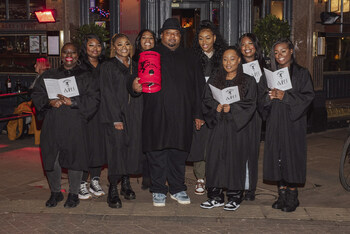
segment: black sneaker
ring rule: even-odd
[[[224,209],[224,210],[229,211],[233,211],[237,210],[240,206],[240,203],[236,200],[230,200],[225,204]]]
[[[222,201],[209,198],[208,200],[200,204],[200,207],[204,209],[211,209],[215,207],[219,207],[224,206],[224,202]]]
[[[64,205],[65,208],[73,208],[77,206],[80,202],[78,195],[79,194],[74,194],[70,193],[69,192],[68,197]]]
[[[64,198],[63,194],[60,192],[51,192],[51,195],[49,199],[46,203],[46,207],[56,207],[58,203],[59,202],[63,200]]]

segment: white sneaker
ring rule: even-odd
[[[92,198],[92,196],[89,192],[87,188],[87,182],[81,182],[79,191],[78,195],[79,199],[84,200]]]
[[[204,179],[198,179],[195,186],[195,192],[193,192],[197,195],[204,195],[205,193],[205,184]]]
[[[105,193],[101,187],[99,183],[99,179],[92,179],[90,182],[90,186],[89,191],[93,194],[98,197],[101,196],[105,195]]]
[[[185,204],[183,205],[189,204],[191,203],[190,199],[186,192],[187,191],[183,191],[179,192],[175,194],[171,194],[170,197],[175,200],[180,204]]]
[[[160,207],[164,207],[165,205],[166,199],[166,195],[161,193],[154,193],[152,194],[153,196],[153,206]]]

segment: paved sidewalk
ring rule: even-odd
[[[28,232],[45,233],[78,232],[82,233],[93,232],[124,233],[234,233],[246,232],[251,233],[263,232],[268,233],[294,232],[311,233],[347,233],[350,227],[350,193],[345,191],[341,186],[338,178],[339,162],[342,147],[347,135],[347,129],[337,129],[325,132],[308,135],[308,155],[307,182],[304,187],[299,189],[299,195],[300,205],[295,212],[287,213],[272,209],[271,205],[277,197],[276,186],[262,183],[262,152],[259,163],[259,177],[256,200],[252,202],[244,201],[239,209],[234,212],[226,212],[221,207],[203,211],[199,206],[207,197],[195,195],[193,191],[195,180],[190,164],[186,169],[186,181],[192,204],[188,205],[179,205],[168,196],[166,207],[160,208],[153,207],[151,195],[148,191],[141,191],[141,179],[132,178],[131,183],[136,193],[137,199],[133,201],[128,201],[122,198],[123,209],[110,209],[106,202],[106,196],[81,202],[77,208],[71,209],[65,209],[62,202],[55,208],[45,208],[45,202],[50,194],[42,168],[39,148],[34,145],[34,138],[28,137],[10,142],[5,135],[0,135],[0,173],[1,177],[0,196],[0,233],[23,233]],[[101,181],[103,188],[107,193],[107,169],[103,169]],[[63,174],[63,189],[68,190],[67,175]],[[263,142],[260,150],[263,152]]]

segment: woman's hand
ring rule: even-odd
[[[196,130],[201,130],[199,129],[203,126],[201,125],[204,125],[205,121],[200,119],[195,119]]]
[[[139,82],[140,78],[138,77],[136,77],[133,82],[132,87],[135,92],[140,93],[142,92],[142,86]]]
[[[224,113],[228,113],[230,110],[230,105],[229,104],[225,104],[224,103],[223,108]]]
[[[219,112],[221,112],[223,109],[223,105],[219,104],[217,107],[216,111]]]
[[[118,123],[114,123],[114,125],[115,129],[119,130],[123,130],[123,123],[121,122],[116,122]]]
[[[269,91],[269,95],[271,100],[273,99],[277,99],[282,100],[284,96],[284,94],[285,92],[281,90],[277,89],[273,88],[275,89],[273,89]]]
[[[59,97],[63,104],[68,106],[72,105],[72,103],[71,99],[60,94],[56,95]]]
[[[55,107],[53,108],[58,108],[63,104],[62,100],[58,99],[53,99],[55,100],[50,100],[49,102],[50,106]]]

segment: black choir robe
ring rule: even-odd
[[[213,99],[209,85],[207,84],[205,88],[202,108],[205,121],[211,129],[211,133],[209,138],[207,147],[206,174],[207,179],[206,186],[211,187],[226,188],[232,190],[244,190],[245,186],[246,172],[246,165],[248,158],[247,150],[251,147],[251,136],[254,135],[255,130],[252,125],[248,125],[254,115],[256,108],[256,103],[257,91],[255,79],[245,74],[243,74],[246,90],[240,101],[230,104],[230,111],[227,113],[222,112],[218,113],[216,109],[219,103]],[[234,79],[226,81],[225,87],[236,86]],[[207,82],[213,85],[213,78]]]
[[[161,54],[161,72],[162,78],[160,91],[155,93],[143,93],[144,107],[143,115],[142,132],[143,152],[156,151],[166,149],[176,149],[188,152],[190,151],[193,129],[194,118],[203,119],[200,106],[201,95],[205,81],[203,75],[200,63],[192,51],[180,47],[173,51],[161,44],[152,49]]]
[[[188,157],[187,161],[204,161],[206,158],[206,148],[210,133],[210,129],[208,127],[206,123],[202,126],[201,126],[200,130],[197,130],[195,125],[194,123],[193,130],[193,136],[190,153]],[[202,69],[204,74],[203,80],[206,77],[210,77],[215,69],[214,65],[214,61],[213,61],[216,56],[214,55],[210,58],[209,59],[206,55],[205,58],[205,63]],[[217,51],[213,52],[217,54]]]
[[[88,163],[89,167],[100,167],[106,164],[106,159],[104,145],[104,135],[102,131],[102,125],[100,120],[99,107],[96,114],[93,117],[88,123],[87,131],[88,143]],[[81,63],[80,68],[84,70],[92,73],[93,77],[96,81],[95,82],[99,90],[99,76],[101,65],[100,61],[96,68],[86,59],[80,58]]]
[[[87,126],[88,122],[96,112],[100,100],[98,86],[90,73],[82,70],[77,66],[70,70],[66,70],[62,67],[58,69],[51,69],[42,74],[34,87],[32,95],[32,99],[36,109],[41,116],[45,116],[41,132],[40,146],[41,148],[43,164],[45,170],[53,170],[56,158],[59,153],[59,162],[61,167],[79,171],[88,169],[87,150]],[[73,98],[77,105],[72,107],[63,105],[58,108],[50,107],[49,101],[44,82],[44,78],[59,79],[71,76],[75,76],[79,92],[79,96]]]
[[[292,84],[292,89],[286,91],[282,100],[275,99],[270,100],[266,83],[258,88],[263,89],[261,92],[265,93],[263,98],[264,102],[260,105],[261,112],[266,122],[266,133],[264,151],[263,178],[270,181],[277,181],[284,180],[290,183],[305,183],[306,177],[306,167],[307,145],[306,139],[307,123],[307,111],[314,97],[314,90],[310,75],[307,69],[300,66],[294,62],[291,65],[289,70]]]
[[[100,116],[104,131],[105,143],[108,166],[108,173],[111,175],[118,175],[137,174],[141,172],[142,149],[141,145],[142,113],[142,96],[138,97],[133,97],[128,93],[127,86],[128,81],[131,80],[137,76],[137,64],[132,60],[129,69],[116,58],[112,59],[103,63],[101,67],[100,76],[101,101],[100,108]],[[123,122],[124,126],[124,130],[117,130],[114,126],[114,122]],[[132,69],[132,74],[129,73]]]

